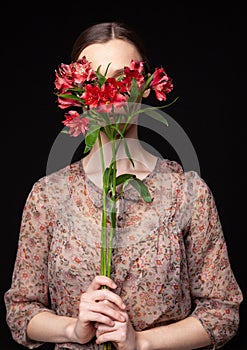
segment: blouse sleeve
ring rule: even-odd
[[[215,202],[212,194],[209,188],[203,179],[195,172],[190,172],[190,185],[193,189],[193,194],[191,218],[189,228],[186,232],[185,242],[191,290],[192,302],[194,307],[191,316],[195,317],[201,322],[211,339],[213,345],[206,349],[217,349],[221,347],[231,339],[237,333],[239,322],[239,307],[242,300],[242,293],[237,283],[230,265],[226,244]]]
[[[48,311],[53,312],[49,308],[49,304],[47,274],[47,264],[49,247],[52,230],[52,222],[45,189],[44,182],[39,179],[34,185],[26,201],[23,211],[16,259],[10,289],[6,292],[4,296],[6,308],[6,320],[15,341],[31,349],[38,347],[42,344],[28,339],[26,332],[28,323],[33,316],[43,311]]]

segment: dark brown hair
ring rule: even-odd
[[[120,39],[128,42],[135,46],[143,60],[145,67],[146,72],[149,72],[150,70],[148,59],[146,55],[145,48],[142,40],[135,30],[128,25],[124,23],[120,22],[101,22],[93,25],[83,30],[74,43],[71,54],[71,59],[74,63],[79,57],[79,56],[83,49],[92,44],[99,43],[105,43],[112,39]]]

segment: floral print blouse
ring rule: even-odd
[[[226,244],[213,196],[205,181],[194,171],[185,172],[177,162],[158,158],[155,168],[143,181],[148,187],[153,198],[151,203],[144,202],[137,191],[132,187],[127,187],[118,207],[118,219],[112,261],[112,278],[118,286],[116,292],[120,295],[127,306],[127,310],[134,328],[138,331],[164,325],[183,319],[189,315],[199,320],[211,339],[212,345],[206,349],[219,349],[235,335],[239,324],[239,307],[242,300],[242,293],[236,281],[229,262]],[[24,207],[17,254],[11,286],[5,293],[5,301],[7,313],[7,322],[15,341],[31,349],[39,347],[42,343],[27,339],[26,331],[29,320],[38,313],[48,310],[56,314],[77,317],[80,294],[85,292],[94,277],[100,274],[101,191],[89,178],[84,171],[81,160],[51,174],[45,176],[34,183]],[[84,345],[70,343],[54,345],[55,349],[103,349],[93,340]]]

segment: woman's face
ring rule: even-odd
[[[92,44],[86,47],[80,54],[79,59],[86,55],[86,59],[90,62],[93,69],[96,70],[101,65],[100,71],[103,75],[107,67],[110,62],[110,65],[107,73],[107,77],[117,77],[122,73],[125,66],[129,66],[132,59],[137,60],[141,60],[141,57],[134,45],[130,43],[123,40],[117,39],[113,39],[105,43],[100,43]]]
[[[135,46],[123,40],[117,39],[113,39],[105,43],[100,43],[92,44],[86,47],[80,54],[79,59],[85,56],[86,58],[91,64],[92,69],[97,70],[100,65],[100,73],[104,75],[107,68],[110,62],[106,77],[111,77],[116,78],[122,74],[125,66],[130,66],[131,60],[140,60],[142,59],[138,51]],[[120,107],[115,109],[114,115],[121,114],[121,115],[125,114],[124,109]],[[114,116],[112,122],[114,124]],[[134,123],[134,118],[131,122]],[[123,128],[124,124],[121,124]],[[129,130],[131,124],[128,127]]]

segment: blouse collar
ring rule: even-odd
[[[95,206],[99,208],[102,208],[102,189],[100,188],[92,181],[90,179],[85,172],[84,167],[83,169],[82,159],[79,163],[80,171],[81,175],[84,179],[88,195],[90,199]],[[134,187],[129,184],[130,185],[127,185],[125,190],[124,190],[122,199],[129,201],[135,202],[140,201],[141,197],[139,193]],[[157,158],[156,164],[153,170],[143,179],[143,183],[147,185],[148,181],[155,175],[158,170],[159,166],[160,160],[161,159]]]

